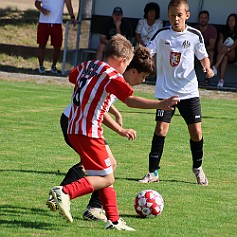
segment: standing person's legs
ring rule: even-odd
[[[63,38],[62,25],[60,24],[52,24],[51,27],[51,46],[52,44],[54,51],[53,49],[53,54],[52,63],[51,72],[55,74],[58,74],[56,66],[58,61],[59,61],[61,50]]]
[[[198,185],[208,185],[208,181],[202,168],[203,156],[203,139],[201,123],[202,118],[200,100],[197,96],[196,98],[193,98],[182,101],[178,107],[181,115],[184,119],[188,127],[190,136],[190,147],[192,156],[193,164],[192,168],[197,180]]]
[[[149,171],[143,178],[138,181],[142,183],[158,182],[159,180],[158,173],[158,169],[160,169],[159,165],[163,152],[164,145],[165,141],[165,138],[167,134],[169,129],[169,125],[171,121],[171,119],[175,111],[175,110],[171,111],[157,110],[156,113],[156,126],[152,141],[151,150],[149,154]]]
[[[45,48],[48,41],[50,32],[49,31],[49,24],[39,23],[37,29],[37,42],[39,46],[38,49],[38,57],[39,67],[39,71],[41,74],[45,73],[44,64],[45,52]]]

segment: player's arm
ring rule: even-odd
[[[110,112],[113,116],[114,114],[115,120],[120,126],[122,126],[122,115],[121,114],[114,105],[111,105],[109,110],[109,114]]]
[[[156,100],[152,100],[141,97],[134,96],[130,96],[126,98],[124,102],[127,106],[132,108],[149,109],[158,109],[167,110],[171,110],[175,109],[172,107],[177,104],[180,101],[178,96],[173,96],[169,98],[161,100],[161,101]]]
[[[46,9],[41,6],[41,2],[36,0],[35,3],[35,7],[41,12],[45,15],[49,15],[50,13],[50,11]]]
[[[110,129],[114,131],[120,135],[124,137],[126,137],[130,140],[135,140],[136,136],[136,131],[132,129],[126,129],[121,126],[116,122],[113,119],[107,112],[104,116],[103,124],[110,128]]]
[[[214,73],[210,66],[210,61],[208,57],[206,57],[201,60],[200,61],[201,64],[204,72],[205,73],[207,78],[212,78],[214,75]]]
[[[74,25],[76,24],[75,14],[74,16],[74,14],[72,5],[71,0],[65,0],[66,6],[71,19],[72,20]]]

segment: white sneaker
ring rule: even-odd
[[[197,184],[204,186],[208,186],[208,180],[205,175],[204,171],[203,170],[201,165],[199,168],[193,168],[193,171],[195,175],[197,180]]]
[[[73,219],[70,212],[70,199],[69,195],[64,193],[62,189],[64,187],[62,186],[55,186],[50,190],[59,209],[60,214],[69,222],[73,222]]]
[[[224,80],[219,80],[218,84],[217,85],[218,88],[222,88],[224,84]]]
[[[104,222],[107,222],[107,218],[106,218],[104,210],[100,209],[102,208],[88,207],[86,211],[83,214],[83,219],[86,220],[90,220],[95,221],[100,220]]]
[[[159,180],[158,176],[153,173],[149,173],[145,175],[142,179],[138,180],[138,182],[143,183],[160,182],[159,181]]]
[[[59,209],[58,208],[56,201],[54,199],[54,197],[53,197],[51,192],[50,191],[48,199],[46,203],[46,204],[50,210],[51,211],[55,212]]]
[[[213,69],[214,76],[217,76],[218,72],[215,66],[212,66],[212,71]]]
[[[124,230],[131,231],[135,231],[135,229],[131,227],[127,226],[126,222],[124,221],[120,218],[121,219],[119,219],[117,224],[113,224],[110,220],[108,220],[105,226],[105,229],[109,230],[108,229]]]

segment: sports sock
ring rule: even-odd
[[[165,137],[159,136],[158,137],[155,133],[153,136],[151,151],[149,155],[149,172],[155,172],[160,168],[159,165],[160,161],[163,151],[165,139]]]
[[[69,169],[65,177],[61,183],[61,184],[59,185],[64,186],[78,180],[79,179],[84,177],[85,175],[85,174],[81,165],[79,164],[81,163],[79,163],[75,165]]]
[[[108,187],[103,189],[102,189],[98,191],[99,193],[99,197],[103,205],[103,207],[105,211],[107,219],[114,223],[119,220],[118,210],[117,206],[116,193],[113,187]]]
[[[63,191],[70,196],[70,199],[74,199],[75,198],[86,194],[91,193],[95,190],[94,189],[91,183],[84,177],[67,185],[63,187]]]
[[[94,191],[91,196],[90,200],[88,204],[88,206],[97,208],[101,208],[102,206],[102,204],[99,198],[99,194],[98,191]]]
[[[190,146],[192,155],[193,163],[193,168],[198,168],[202,165],[203,153],[203,137],[200,141],[196,142],[195,142],[190,139]]]

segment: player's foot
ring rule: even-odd
[[[104,212],[101,208],[89,207],[88,207],[86,211],[83,214],[83,219],[88,220],[96,221],[98,220],[106,222],[107,220],[107,219]]]
[[[149,173],[145,175],[142,179],[138,180],[138,182],[143,183],[160,182],[159,181],[158,173],[156,176],[156,174],[152,172],[153,173]]]
[[[208,186],[208,181],[207,177],[206,177],[204,172],[202,168],[202,166],[198,167],[200,168],[193,168],[193,171],[195,175],[197,180],[197,184],[204,186]]]
[[[50,210],[51,211],[55,212],[59,209],[58,208],[56,201],[54,199],[54,197],[53,197],[51,192],[50,191],[48,199],[46,203],[46,204]]]
[[[218,72],[215,66],[212,66],[212,69],[215,77],[218,73]]]
[[[58,71],[56,66],[52,66],[51,69],[51,73],[55,75],[59,75],[60,74],[59,71]]]
[[[135,229],[131,227],[128,226],[125,221],[124,222],[121,218],[119,219],[117,224],[112,223],[110,220],[108,220],[105,226],[105,229],[109,230],[108,229],[124,230],[131,231],[135,231]]]
[[[220,80],[219,81],[217,85],[217,88],[222,88],[224,85],[224,80],[222,79]]]
[[[60,214],[69,222],[73,222],[73,219],[70,212],[70,198],[68,194],[64,193],[62,189],[64,187],[60,186],[55,186],[50,190],[59,209]]]
[[[41,74],[45,74],[45,70],[44,66],[40,66],[38,69],[39,73]]]

